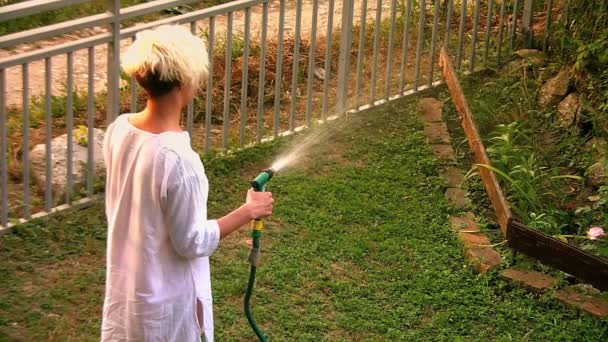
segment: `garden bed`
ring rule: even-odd
[[[579,138],[583,141],[597,138],[588,132],[579,131],[577,127],[563,127],[563,112],[558,120],[542,98],[546,93],[546,84],[539,92],[535,88],[536,84],[526,77],[528,72],[533,72],[525,59],[517,64],[514,75],[512,70],[504,77],[484,82],[493,86],[480,86],[479,80],[470,80],[468,86],[475,90],[476,95],[472,97],[477,106],[471,111],[449,64],[449,56],[445,55],[441,58],[446,64],[444,71],[454,101],[471,147],[474,161],[469,176],[480,174],[504,237],[510,247],[576,276],[604,290],[608,288],[608,259],[605,254],[608,240],[604,239],[602,226],[608,223],[604,206],[608,200],[605,195],[606,186],[593,187],[586,184],[584,174],[571,159],[566,166],[558,154],[582,152],[581,145],[570,145],[573,138]],[[490,208],[483,192],[471,191],[478,196],[478,209]],[[547,85],[560,77],[563,71],[549,81]],[[574,203],[587,200],[577,209]],[[569,135],[562,135],[566,129],[570,129]],[[518,83],[514,80],[517,76],[521,77]],[[581,217],[576,216],[580,213],[588,214]],[[502,83],[506,88],[496,86]],[[481,122],[479,130],[476,122]],[[528,129],[525,133],[519,130]]]

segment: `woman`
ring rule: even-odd
[[[207,220],[208,182],[199,156],[191,148],[189,134],[180,127],[181,111],[193,98],[208,76],[208,58],[204,42],[181,26],[162,26],[152,30],[141,32],[123,57],[123,70],[136,79],[148,96],[146,108],[138,113],[121,115],[107,129],[104,144],[104,157],[107,168],[106,199],[106,212],[109,228],[108,234],[106,291],[103,312],[101,341],[199,341],[202,333],[208,341],[213,341],[213,320],[209,260],[221,239],[253,219],[271,215],[273,208],[273,197],[269,192],[257,193],[249,190],[244,205],[218,220]]]

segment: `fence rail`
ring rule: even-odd
[[[206,37],[210,54],[210,76],[204,94],[189,104],[184,114],[183,125],[191,135],[194,147],[205,153],[224,152],[293,133],[349,112],[356,112],[431,88],[443,82],[438,66],[440,45],[457,55],[457,70],[468,73],[486,67],[496,66],[518,47],[536,43],[529,40],[530,35],[547,42],[551,22],[546,24],[546,32],[530,32],[532,26],[520,18],[534,18],[534,10],[548,12],[543,2],[495,0],[458,1],[368,0],[241,0],[129,26],[137,18],[195,2],[184,0],[157,0],[121,9],[119,0],[108,0],[106,12],[0,37],[0,79],[0,234],[11,230],[15,224],[71,207],[77,201],[97,195],[97,180],[102,174],[96,162],[99,152],[95,142],[95,128],[104,128],[121,112],[142,110],[143,95],[134,80],[121,79],[119,54],[138,32],[162,24],[187,25],[193,33]],[[82,4],[88,1],[35,1],[0,7],[0,23],[63,7]],[[62,35],[85,29],[98,29],[93,36],[66,40]],[[45,163],[33,165],[35,145],[43,145]],[[58,156],[56,139],[63,136],[67,146]],[[86,149],[84,165],[78,164],[77,150]],[[86,127],[85,139],[74,135],[80,127]],[[41,48],[23,47],[24,42],[40,44]],[[66,180],[55,184],[60,175]],[[61,40],[51,44],[48,38]],[[81,146],[79,139],[89,142]],[[548,1],[549,13],[553,2]]]

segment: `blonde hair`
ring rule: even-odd
[[[165,95],[176,86],[191,86],[196,92],[203,86],[208,76],[209,59],[204,39],[195,36],[184,27],[175,25],[165,25],[143,31],[138,33],[134,42],[122,56],[122,68],[129,75],[136,78],[138,82],[151,96]]]

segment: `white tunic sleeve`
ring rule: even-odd
[[[165,191],[160,190],[165,196],[161,195],[166,221],[171,242],[177,254],[189,259],[205,256],[211,256],[218,246],[220,238],[220,229],[216,220],[207,220],[207,204],[208,182],[201,164],[200,169],[190,161],[177,158],[171,161],[169,157],[167,162],[172,164],[171,171],[167,172],[163,186]]]

